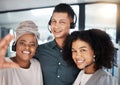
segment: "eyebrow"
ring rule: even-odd
[[[26,42],[26,40],[20,40],[20,42]],[[30,41],[29,43],[36,43],[34,41]]]
[[[21,40],[19,41],[24,41],[25,43],[25,40]]]
[[[62,18],[59,20],[66,20],[66,18]],[[50,19],[53,20],[57,20],[54,18]]]
[[[83,46],[79,47],[79,49],[84,48],[88,48],[86,46]],[[74,49],[73,47],[72,49]]]
[[[88,48],[85,46],[81,46],[83,47],[79,47],[79,49],[82,48]]]

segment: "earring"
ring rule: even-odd
[[[93,57],[93,62],[95,62],[95,54]]]

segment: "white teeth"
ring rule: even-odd
[[[82,60],[77,60],[77,62],[81,63],[82,62],[84,61]]]
[[[23,51],[23,53],[27,54],[31,53],[28,51]]]

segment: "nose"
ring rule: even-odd
[[[56,22],[54,26],[56,28],[58,28],[59,25],[60,24]]]
[[[61,26],[59,21],[57,21],[52,25],[56,28],[59,28],[57,27]]]
[[[81,53],[79,52],[76,53],[76,58],[77,58],[81,57]]]
[[[30,46],[29,45],[25,45],[25,49],[30,49]]]

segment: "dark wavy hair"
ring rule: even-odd
[[[83,41],[84,41],[89,44],[94,51],[95,57],[96,55],[95,60],[95,69],[99,69],[103,67],[107,68],[111,68],[114,63],[114,59],[115,49],[110,37],[107,33],[101,30],[95,29],[89,29],[91,30],[75,31],[70,34],[72,35],[67,36],[67,37],[64,43],[63,52],[64,59],[68,61],[68,63],[73,64],[71,65],[75,65],[75,64],[72,58],[72,51],[71,53],[72,44],[73,42],[79,39]]]

